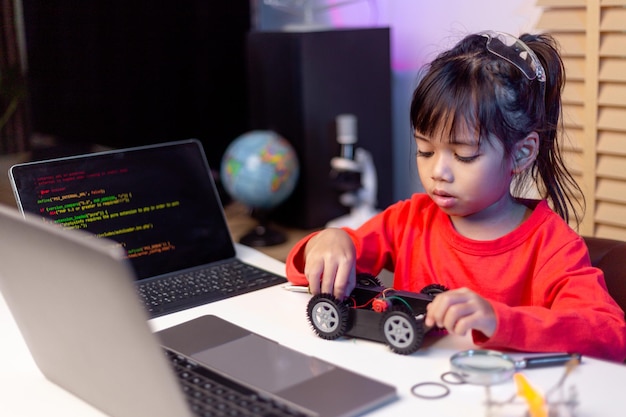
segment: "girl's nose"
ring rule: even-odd
[[[436,181],[452,182],[454,178],[451,167],[450,160],[450,156],[445,154],[439,153],[433,156],[433,163],[432,167],[431,178]]]

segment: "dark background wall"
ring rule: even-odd
[[[228,143],[247,130],[248,112],[245,55],[245,38],[251,23],[249,0],[208,1],[204,0],[173,1],[169,0],[23,0],[33,132],[53,135],[64,144],[98,144],[113,147],[123,147],[195,137],[203,142],[211,165],[215,170]]]
[[[379,33],[374,46],[369,39],[359,41],[360,31],[332,31],[295,36],[302,44],[294,49],[280,40],[293,37],[285,32],[270,34],[260,51],[266,60],[249,60],[252,23],[250,1],[164,0],[23,0],[27,52],[32,132],[55,136],[61,146],[45,151],[41,158],[88,152],[94,144],[116,148],[142,145],[195,137],[202,142],[212,169],[217,175],[225,149],[234,138],[251,129],[273,129],[295,144],[303,170],[295,194],[277,210],[278,218],[284,223],[305,228],[318,227],[348,210],[338,202],[339,193],[329,179],[330,159],[340,153],[334,129],[335,116],[342,113],[354,113],[359,119],[359,145],[373,153],[379,174],[378,204],[383,208],[391,202],[391,131],[389,34],[387,30],[369,30],[365,33]],[[230,200],[216,179],[225,205]],[[287,78],[295,80],[295,85],[284,83]],[[260,88],[268,94],[257,95]]]

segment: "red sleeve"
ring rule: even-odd
[[[486,348],[512,349],[527,351],[572,351],[572,346],[578,352],[586,355],[622,362],[626,356],[626,325],[624,319],[624,313],[607,292],[602,272],[598,269],[590,266],[587,249],[583,240],[579,238],[556,250],[548,245],[542,249],[549,253],[550,262],[545,262],[533,279],[533,299],[529,305],[521,306],[510,306],[500,302],[491,302],[497,317],[497,330],[491,338],[487,338],[479,332],[473,332],[474,342]]]

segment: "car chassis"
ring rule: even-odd
[[[396,290],[392,288],[385,288],[376,277],[368,274],[358,274],[355,288],[348,297],[341,301],[330,294],[318,294],[312,297],[307,306],[308,320],[319,337],[328,340],[334,340],[343,336],[366,339],[386,343],[393,352],[408,355],[418,350],[422,346],[424,335],[432,329],[425,327],[424,322],[426,307],[436,295],[446,290],[442,285],[434,284],[423,288],[420,293]]]

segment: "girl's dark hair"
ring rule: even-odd
[[[479,140],[501,140],[505,150],[505,155],[510,156],[516,142],[535,130],[539,136],[539,153],[531,168],[519,174],[514,183],[513,195],[521,196],[534,185],[543,198],[550,200],[553,209],[568,223],[572,214],[577,226],[582,218],[577,209],[584,210],[584,197],[578,185],[564,163],[559,138],[562,131],[561,94],[565,80],[565,73],[555,39],[547,34],[534,35],[524,34],[520,38],[538,57],[546,73],[546,79],[544,83],[537,78],[529,80],[518,67],[487,49],[487,37],[477,34],[466,37],[450,50],[442,53],[426,68],[423,76],[413,94],[410,110],[410,118],[413,129],[427,136],[433,136],[438,133],[452,138],[461,128],[468,127],[477,129]],[[583,199],[581,204],[577,197]]]

